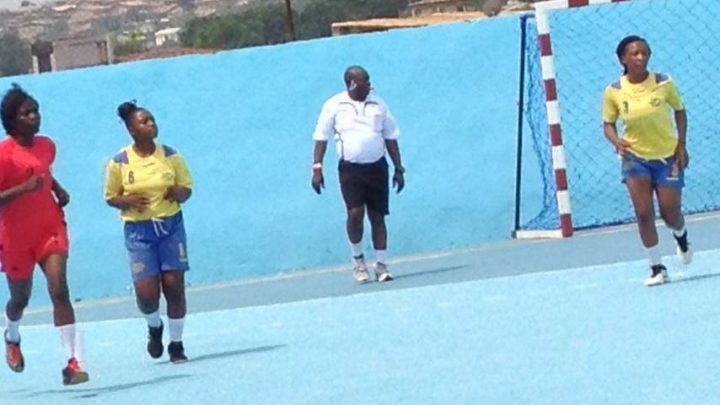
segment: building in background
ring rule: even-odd
[[[356,21],[349,21],[332,23],[331,30],[333,36],[367,32],[386,31],[392,29],[417,27],[477,19],[488,17],[482,12],[454,12],[452,13],[440,13],[427,15],[419,17],[397,18],[384,18]]]
[[[102,65],[107,65],[113,63],[113,50],[109,37],[99,37],[61,39],[50,42],[46,41],[37,42],[32,45],[33,63],[33,72],[38,73]]]
[[[417,27],[486,18],[498,15],[509,15],[527,12],[533,8],[529,0],[487,0],[481,2],[466,0],[416,0],[409,3],[403,18],[384,18],[356,21],[347,21],[331,23],[331,31],[333,36],[367,32],[384,31],[392,29]]]
[[[413,1],[408,4],[408,14],[413,17],[423,16],[440,13],[458,13],[479,11],[478,7],[466,0],[420,0],[418,1]]]
[[[168,28],[162,29],[154,33],[155,43],[155,47],[160,47],[170,45],[179,45],[179,33],[182,29],[179,27],[172,27]]]

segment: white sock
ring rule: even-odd
[[[387,260],[387,250],[375,250],[375,258],[376,262],[382,263],[385,264]]]
[[[652,266],[662,264],[661,256],[659,247],[659,243],[654,246],[650,247],[645,247],[646,253],[648,257],[649,265]]]
[[[62,346],[68,358],[74,358],[80,362],[82,362],[83,353],[82,346],[82,338],[80,333],[77,329],[75,324],[70,324],[57,327],[60,333],[61,341]]]
[[[350,242],[351,249],[353,257],[353,258],[357,258],[363,256],[362,242],[356,243],[354,243]]]
[[[160,316],[159,309],[154,312],[149,314],[142,314],[145,319],[149,327],[153,327],[154,328],[160,327],[162,323]]]
[[[12,342],[19,342],[20,340],[19,328],[20,324],[20,320],[12,321],[6,316],[6,333],[5,337]]]
[[[672,230],[673,235],[678,238],[683,236],[685,234],[686,230],[686,228],[684,224],[683,227],[681,229],[677,230]]]
[[[175,319],[168,317],[169,334],[171,342],[178,342],[182,341],[182,338],[184,326],[184,317]]]

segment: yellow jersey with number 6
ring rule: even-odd
[[[106,169],[105,188],[104,192],[106,200],[121,195],[137,195],[145,197],[150,201],[148,207],[142,211],[131,209],[122,211],[121,216],[124,221],[142,221],[157,218],[170,217],[180,211],[180,204],[176,201],[165,200],[165,193],[170,186],[177,185],[191,188],[192,180],[188,169],[182,157],[174,149],[164,145],[157,144],[155,151],[152,155],[144,157],[139,155],[133,150],[132,145],[125,147],[108,162]]]

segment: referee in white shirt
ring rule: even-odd
[[[369,281],[369,274],[364,258],[362,244],[364,216],[366,211],[371,225],[372,238],[375,255],[374,273],[378,282],[391,281],[392,277],[386,266],[387,233],[385,218],[389,213],[389,185],[388,164],[385,158],[386,150],[394,166],[393,184],[399,193],[405,186],[404,174],[398,142],[399,130],[387,106],[380,98],[370,95],[371,87],[368,72],[360,66],[351,66],[345,70],[344,79],[347,90],[335,95],[325,102],[319,117],[314,134],[314,157],[312,169],[312,187],[319,195],[324,186],[323,161],[329,138],[334,136],[339,162],[339,177],[342,195],[347,208],[346,230],[351,247],[354,265],[353,275],[357,282],[363,283]]]

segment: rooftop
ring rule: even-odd
[[[421,16],[417,17],[399,18],[385,18],[356,21],[337,22],[332,24],[331,28],[333,35],[341,35],[351,33],[355,33],[381,31],[398,28],[420,27],[430,25],[487,18],[485,14],[481,12],[457,12],[455,13],[440,13]]]

